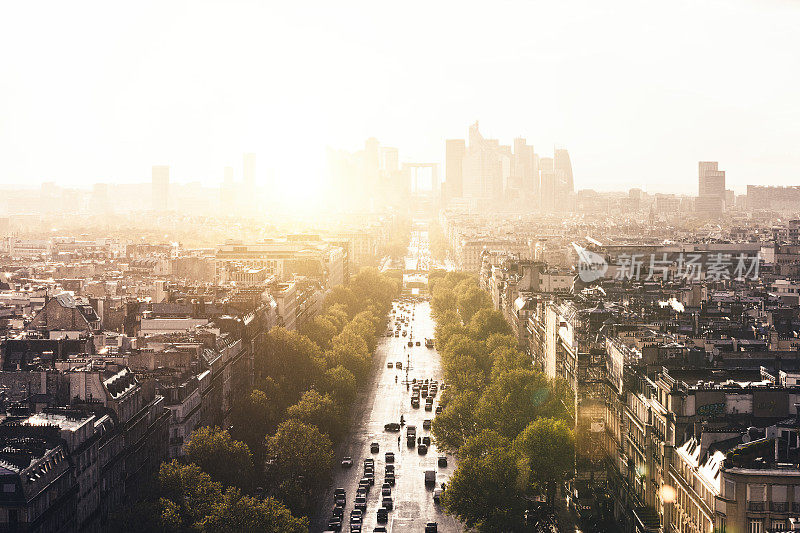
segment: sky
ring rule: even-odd
[[[325,146],[357,151],[368,136],[400,149],[400,161],[443,162],[445,138],[465,138],[469,124],[478,119],[483,135],[509,145],[514,137],[525,136],[540,155],[551,155],[554,145],[570,150],[577,189],[618,190],[641,186],[649,192],[697,193],[697,161],[716,159],[727,173],[728,187],[744,194],[747,184],[800,185],[800,0],[718,1],[469,1],[207,1],[67,2],[55,1],[0,3],[0,185],[54,181],[65,186],[87,187],[96,182],[148,182],[152,165],[170,164],[172,181],[218,184],[229,164],[241,180],[242,152],[256,152],[259,180],[273,172],[279,183],[301,195],[316,189],[325,172]]]

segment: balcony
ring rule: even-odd
[[[762,512],[766,510],[766,506],[765,502],[752,501],[748,501],[750,502],[747,502],[747,507],[749,511],[758,512]]]
[[[770,510],[774,512],[779,512],[784,513],[788,512],[788,502],[770,502]]]

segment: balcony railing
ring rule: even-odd
[[[766,507],[765,502],[750,501],[749,503],[748,501],[748,510],[751,511],[765,511]]]
[[[770,502],[770,510],[774,512],[788,512],[788,503],[786,502]]]

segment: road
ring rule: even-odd
[[[349,531],[349,519],[359,481],[363,476],[363,460],[369,456],[375,460],[375,484],[368,493],[363,532],[372,532],[377,525],[384,525],[389,532],[423,532],[427,522],[436,521],[440,532],[461,532],[463,527],[456,519],[445,514],[432,498],[433,491],[424,485],[424,472],[431,469],[437,471],[437,486],[447,481],[455,468],[454,457],[448,456],[448,467],[437,467],[437,459],[440,454],[433,444],[426,455],[418,454],[417,447],[407,447],[404,427],[400,433],[384,431],[384,425],[390,422],[399,422],[402,414],[406,425],[415,425],[419,436],[431,435],[430,430],[423,430],[423,419],[432,419],[441,393],[436,396],[432,411],[424,411],[424,398],[421,407],[412,409],[409,390],[403,382],[406,378],[419,380],[432,379],[442,382],[443,377],[440,359],[436,350],[425,347],[424,338],[433,338],[435,325],[430,313],[429,302],[421,301],[407,306],[415,312],[405,329],[413,334],[414,347],[407,347],[408,337],[381,337],[374,355],[371,381],[363,387],[353,411],[354,415],[349,434],[337,449],[337,464],[345,455],[353,458],[352,468],[335,467],[334,478],[312,522],[312,532],[325,531],[333,508],[333,489],[339,487],[345,488],[347,498],[342,531]],[[386,524],[378,524],[376,512],[379,507],[386,463],[384,454],[389,450],[395,453],[396,484],[392,489],[394,507]],[[416,231],[410,249],[417,253],[422,243]],[[378,442],[380,446],[379,454],[370,453],[370,442]],[[396,370],[397,361],[403,362],[403,370]],[[387,362],[392,362],[393,369],[387,368]],[[412,367],[407,371],[408,362]],[[398,446],[398,434],[401,438]]]

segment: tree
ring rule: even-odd
[[[300,332],[321,348],[326,350],[329,345],[332,338],[339,333],[337,327],[328,315],[319,315],[307,322],[301,327]]]
[[[345,310],[348,318],[354,316],[359,310],[360,305],[357,296],[352,289],[344,285],[337,285],[331,289],[325,298],[325,304],[326,308],[339,305]]]
[[[467,440],[477,432],[477,424],[475,418],[474,410],[479,394],[472,390],[457,392],[455,397],[451,397],[453,388],[449,388],[446,392],[448,392],[448,401],[442,412],[432,420],[432,430],[437,448],[451,452],[456,452],[464,445]]]
[[[457,300],[459,312],[464,322],[469,322],[472,318],[479,310],[491,307],[491,302],[487,293],[483,291],[472,283],[462,292],[457,292]]]
[[[313,495],[326,486],[330,477],[333,458],[332,442],[316,427],[294,419],[289,419],[282,423],[275,434],[266,438],[267,460],[266,470],[269,479],[273,481],[272,486],[277,486],[277,496],[295,512],[300,513],[309,511]]]
[[[321,349],[306,337],[296,332],[292,332],[280,327],[272,329],[266,337],[263,350],[256,353],[255,361],[256,373],[259,378],[272,377],[278,385],[281,392],[279,397],[270,396],[278,402],[280,407],[284,407],[293,403],[298,399],[300,394],[311,387],[322,373],[324,366]]]
[[[344,429],[344,421],[339,408],[329,394],[322,395],[315,390],[310,390],[305,392],[298,403],[288,408],[286,413],[287,418],[292,418],[317,427],[334,441],[338,440]]]
[[[566,419],[570,417],[567,404],[563,395],[564,391],[556,391],[551,383],[544,374],[533,370],[513,370],[501,374],[485,388],[476,408],[476,417],[485,427],[490,428],[511,439],[515,438],[525,427],[529,421],[542,417]]]
[[[280,420],[278,411],[275,402],[269,400],[267,395],[263,390],[255,389],[249,394],[236,400],[233,405],[231,413],[231,437],[244,442],[254,455],[254,460],[260,465],[263,458],[264,437],[276,428]]]
[[[202,523],[202,531],[210,533],[305,533],[309,530],[307,518],[297,518],[292,515],[289,509],[273,498],[259,499],[242,495],[237,489],[229,489],[214,506],[213,513],[205,518]]]
[[[515,440],[513,444],[514,449],[524,458],[524,466],[530,474],[530,487],[546,493],[548,502],[552,504],[555,500],[556,488],[573,475],[575,462],[575,440],[573,431],[561,420],[549,418],[540,418],[530,423],[519,435]]]
[[[341,407],[346,407],[351,405],[356,396],[357,390],[357,382],[355,376],[343,366],[339,365],[326,371],[322,378],[321,389],[324,392],[330,394]]]
[[[507,442],[491,432],[483,432],[468,440],[464,447],[481,451],[466,456],[460,461],[447,486],[442,497],[442,502],[446,510],[462,519],[468,527],[484,532],[503,532],[520,530],[526,503],[522,495],[526,482],[517,465],[518,460],[509,447],[501,444]]]
[[[186,454],[189,461],[196,464],[214,480],[221,483],[225,486],[236,486],[242,488],[249,488],[253,480],[253,458],[248,446],[242,442],[233,440],[228,431],[210,427],[201,427],[192,434],[186,448]]]
[[[516,337],[510,334],[500,334],[496,333],[488,336],[486,340],[486,347],[489,352],[493,352],[499,348],[518,349],[519,343]]]
[[[161,517],[166,523],[162,524],[167,531],[183,531],[196,528],[205,517],[213,513],[214,505],[222,499],[222,484],[212,481],[210,476],[201,470],[199,466],[195,464],[184,465],[174,460],[168,463],[162,463],[158,476],[160,497]]]
[[[506,335],[510,335],[512,332],[511,328],[502,313],[493,309],[486,308],[478,310],[471,318],[469,328],[474,338],[482,341],[495,334]]]
[[[522,369],[528,370],[532,368],[532,363],[529,356],[515,348],[501,347],[492,352],[491,358],[493,360],[490,379],[493,381],[499,378],[501,374],[515,370]]]
[[[455,293],[447,287],[440,286],[432,293],[431,304],[431,308],[434,314],[438,315],[450,310],[455,310],[457,307],[457,298]]]

